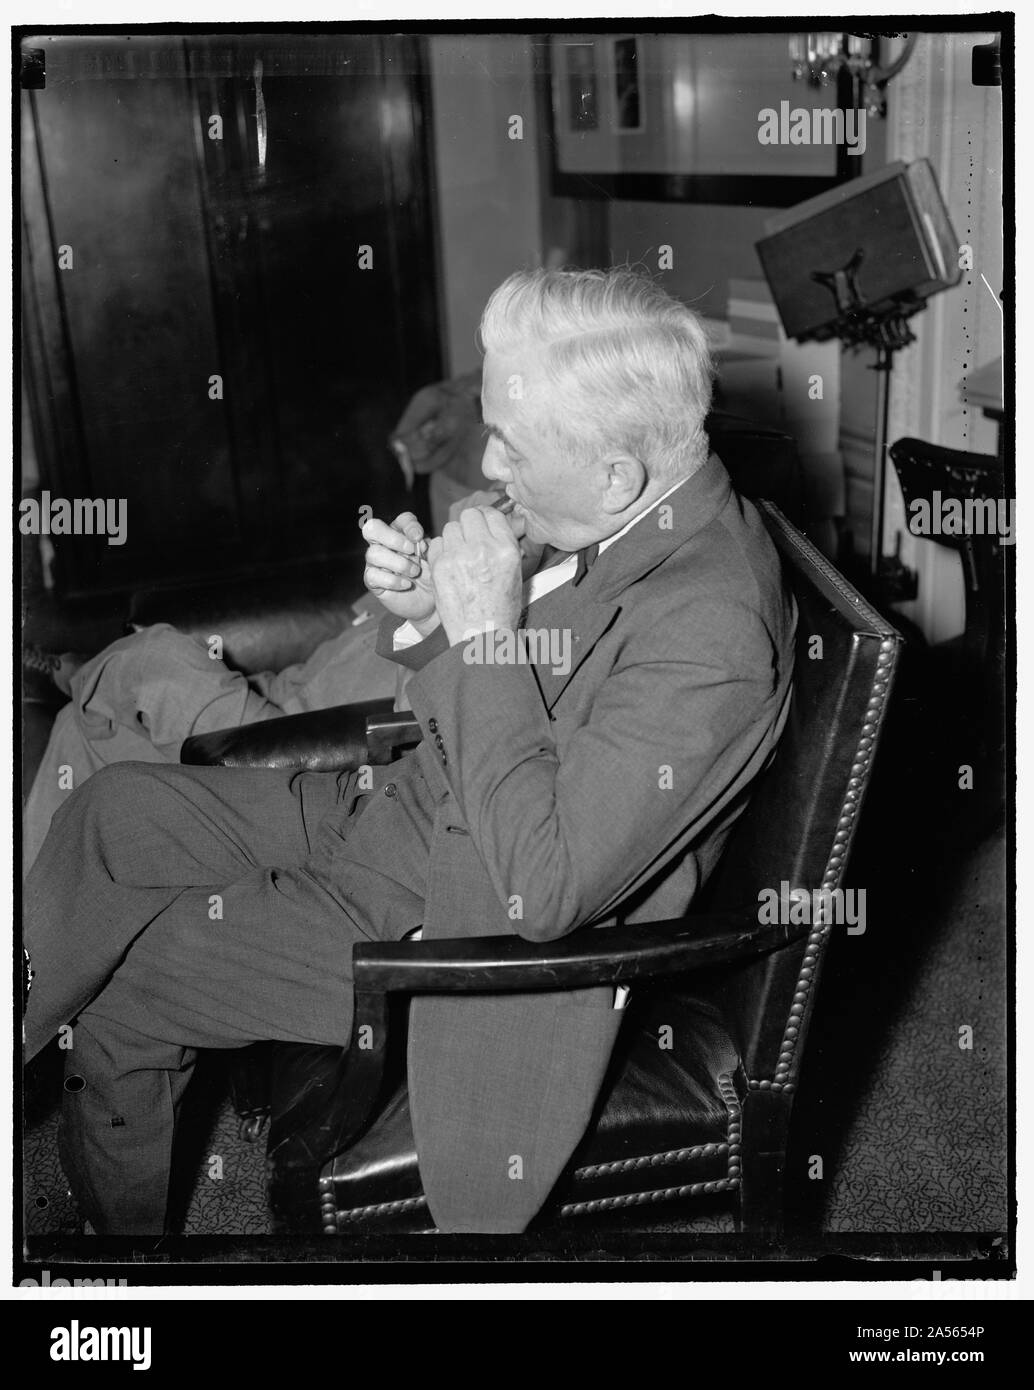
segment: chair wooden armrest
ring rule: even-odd
[[[269,1141],[270,1159],[282,1163],[289,1141],[293,1150],[288,1165],[323,1163],[355,1142],[373,1118],[373,1109],[382,1090],[388,1046],[388,996],[393,993],[478,994],[489,992],[562,991],[684,973],[752,959],[790,944],[810,931],[809,925],[758,924],[756,916],[746,911],[695,915],[670,921],[581,931],[555,941],[537,944],[517,937],[458,938],[425,942],[360,943],[353,946],[354,1004],[352,1039],[335,1073],[331,1096],[325,1087],[313,1087],[275,1118]]]
[[[367,759],[372,764],[386,764],[398,757],[400,752],[421,742],[422,733],[418,720],[410,711],[373,712],[367,715],[366,726]]]
[[[281,717],[191,737],[182,744],[180,759],[183,764],[238,767],[297,768],[326,772],[353,769],[364,763],[388,763],[421,739],[420,724],[409,711],[393,711],[391,699],[387,698]]]
[[[468,993],[574,989],[620,983],[730,963],[784,946],[805,933],[807,927],[759,924],[755,916],[726,912],[653,923],[584,930],[551,942],[535,943],[516,936],[357,944],[353,949],[355,993]]]

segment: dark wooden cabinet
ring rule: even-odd
[[[358,508],[396,511],[404,496],[385,438],[411,391],[440,375],[429,164],[429,116],[422,40],[384,35],[277,35],[65,37],[27,41],[46,50],[47,87],[22,95],[22,274],[25,377],[43,484],[54,496],[126,498],[129,534],[125,546],[109,546],[103,537],[54,537],[56,582],[67,595],[95,593],[358,557]]]

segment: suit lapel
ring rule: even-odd
[[[528,629],[542,629],[559,632],[564,652],[570,657],[568,669],[562,672],[547,662],[534,663],[533,667],[547,711],[551,710],[581,664],[620,612],[620,604],[599,602],[586,590],[591,573],[577,588],[567,583],[530,606],[524,626]]]
[[[621,611],[621,595],[633,584],[665,561],[670,555],[716,517],[728,500],[732,487],[727,472],[715,454],[659,507],[656,521],[647,516],[597,558],[596,563],[577,587],[568,582],[531,605],[522,624],[527,629],[569,631],[570,667],[561,674],[549,662],[536,662],[533,667],[547,711],[551,711],[573,676]]]

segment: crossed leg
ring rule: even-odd
[[[233,1047],[266,1038],[346,1045],[351,1032],[351,946],[367,935],[349,913],[331,878],[318,870],[320,836],[341,837],[349,815],[351,776],[125,764],[100,771],[63,806],[26,885],[26,943],[35,973],[26,1014],[26,1052],[29,1059],[70,1019],[61,1137],[62,1158],[77,1197],[96,1230],[109,1233],[158,1233],[164,1228],[176,1115],[199,1047]]]

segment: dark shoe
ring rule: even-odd
[[[74,675],[89,658],[82,654],[71,652],[59,654],[48,652],[34,646],[27,646],[23,652],[23,664],[26,670],[47,675],[59,691],[69,699],[71,694],[71,681]]]

